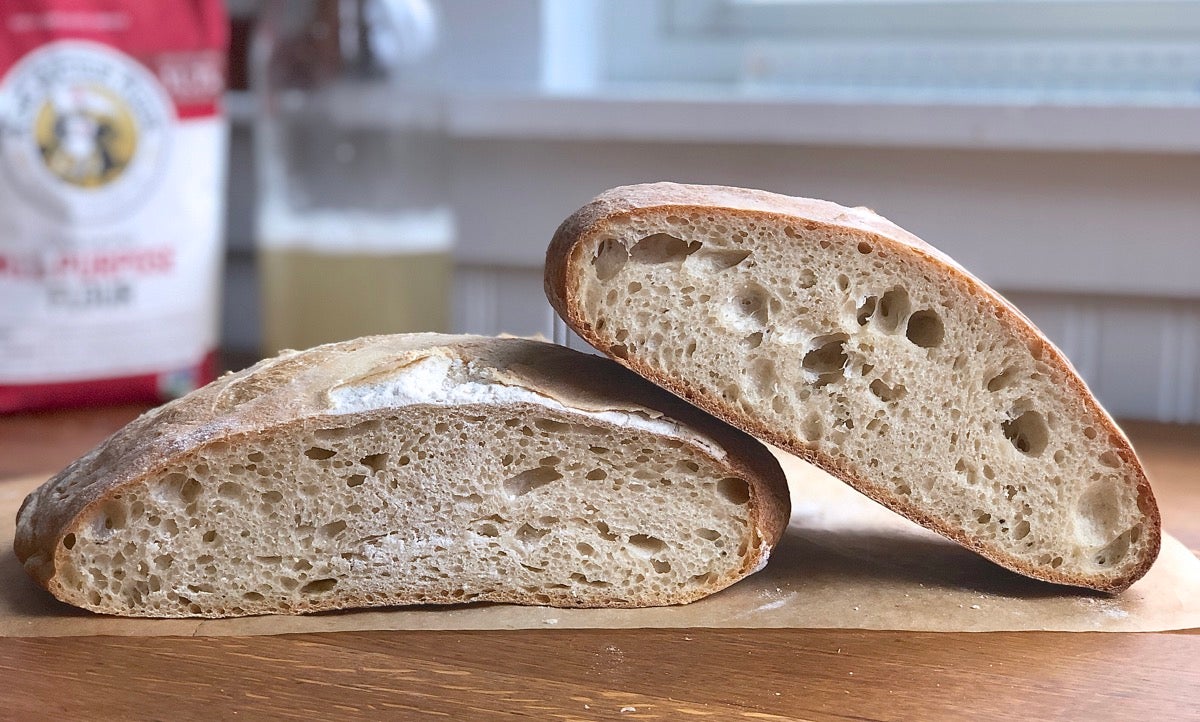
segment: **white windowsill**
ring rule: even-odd
[[[564,96],[496,94],[454,96],[449,104],[448,123],[451,136],[469,138],[549,139],[553,140],[760,143],[948,148],[1191,153],[1200,152],[1200,107],[945,104],[852,102],[783,99],[717,98],[669,99],[623,95]]]
[[[475,139],[783,144],[886,147],[1108,152],[1200,153],[1200,106],[1108,106],[1096,105],[903,103],[704,96],[665,98],[659,95],[614,92],[572,96],[509,92],[501,93],[456,93],[447,98],[446,127],[452,137]],[[234,123],[249,124],[256,110],[249,92],[227,93],[226,110]]]

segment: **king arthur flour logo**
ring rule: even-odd
[[[77,220],[102,221],[126,216],[149,198],[166,163],[174,117],[173,105],[157,79],[139,63],[108,47],[83,41],[58,41],[32,52],[15,65],[0,84],[0,164],[5,180],[35,206],[54,217]]]

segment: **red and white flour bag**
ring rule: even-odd
[[[214,375],[218,325],[224,186],[228,131],[219,106],[224,83],[228,23],[221,0],[1,0],[0,5],[0,412],[74,405],[164,400],[207,382]]]

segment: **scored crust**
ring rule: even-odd
[[[433,359],[451,359],[489,388],[531,391],[519,401],[460,406],[492,414],[524,414],[532,407],[552,409],[563,418],[579,416],[598,427],[613,427],[613,418],[648,419],[671,431],[672,435],[749,484],[750,533],[763,542],[733,574],[714,580],[711,588],[684,598],[660,598],[650,603],[666,604],[690,601],[719,589],[760,567],[786,527],[790,511],[786,482],[777,461],[762,444],[606,360],[543,342],[513,338],[411,334],[370,337],[322,346],[302,352],[289,351],[237,373],[228,374],[202,389],[142,415],[30,494],[18,513],[14,550],[30,576],[62,600],[96,609],[64,584],[59,572],[68,562],[64,539],[93,521],[99,509],[130,488],[196,458],[198,451],[219,444],[249,443],[279,429],[326,424],[334,418],[340,427],[351,428],[397,408],[429,406],[413,399],[388,400],[376,394],[392,394],[413,365]],[[315,611],[364,605],[371,600],[353,597],[295,605],[285,611]],[[489,600],[544,604],[544,599],[515,589],[511,595],[492,594]],[[462,602],[461,598],[422,597],[421,602]],[[655,509],[652,513],[670,515],[671,509]]]
[[[1062,353],[1014,306],[939,250],[867,209],[741,188],[656,183],[615,188],[601,195],[569,217],[556,232],[546,254],[545,287],[549,301],[572,329],[596,348],[645,377],[749,433],[816,464],[882,504],[1012,570],[1049,581],[1109,591],[1120,591],[1145,574],[1157,555],[1160,542],[1160,516],[1146,476],[1128,439],[1097,401]],[[640,234],[665,232],[679,218],[703,219],[700,224],[724,226],[729,234],[752,226],[794,229],[801,235],[825,236],[838,242],[865,242],[934,275],[938,282],[981,301],[1007,332],[1020,339],[1032,356],[1052,370],[1082,402],[1086,412],[1126,471],[1144,521],[1144,537],[1137,563],[1118,577],[1078,573],[1035,565],[987,542],[903,496],[868,480],[839,453],[816,449],[794,430],[769,423],[690,378],[680,377],[602,332],[583,299],[586,276],[606,239],[627,243],[636,224]]]

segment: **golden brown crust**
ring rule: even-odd
[[[187,396],[142,415],[30,494],[18,513],[14,551],[32,577],[60,599],[88,607],[61,585],[55,571],[64,567],[64,537],[80,528],[101,505],[128,487],[182,463],[206,445],[251,437],[286,424],[315,424],[329,421],[334,414],[349,425],[389,413],[387,409],[338,414],[330,392],[338,388],[362,386],[396,373],[415,360],[442,353],[485,368],[494,383],[527,389],[557,402],[579,414],[607,411],[624,411],[675,422],[686,440],[711,457],[710,442],[727,454],[713,459],[750,484],[752,525],[767,547],[748,556],[741,573],[715,581],[710,590],[661,603],[684,603],[729,585],[759,564],[785,530],[790,511],[786,480],[774,456],[756,440],[696,409],[605,359],[542,342],[515,338],[414,334],[370,337],[318,347],[302,352],[287,352],[235,374],[229,374]],[[294,607],[293,612],[364,606],[365,600],[347,597]],[[414,598],[405,603],[455,602],[456,598]],[[514,593],[511,599],[496,600],[538,604],[531,596]],[[570,606],[570,597],[557,593],[557,603]]]
[[[666,183],[617,187],[602,194],[570,216],[558,228],[547,250],[544,282],[548,300],[564,320],[584,340],[637,373],[744,431],[817,465],[883,505],[1001,565],[1026,575],[1057,583],[1113,592],[1123,591],[1150,569],[1161,544],[1161,518],[1146,475],[1127,437],[1097,401],[1065,356],[1012,304],[939,250],[867,209],[845,207],[825,201],[792,197],[751,189]],[[666,375],[633,355],[619,354],[608,348],[583,313],[576,273],[594,241],[630,215],[669,210],[680,215],[718,211],[728,218],[801,225],[811,230],[827,227],[831,233],[851,231],[894,253],[913,256],[971,294],[985,300],[1000,321],[1026,342],[1035,357],[1062,372],[1075,393],[1101,422],[1114,450],[1137,475],[1138,506],[1147,517],[1148,552],[1135,568],[1122,578],[1106,581],[1034,566],[983,543],[890,492],[872,486],[842,458],[813,451],[785,430],[767,427],[719,397],[707,394],[679,379]]]

